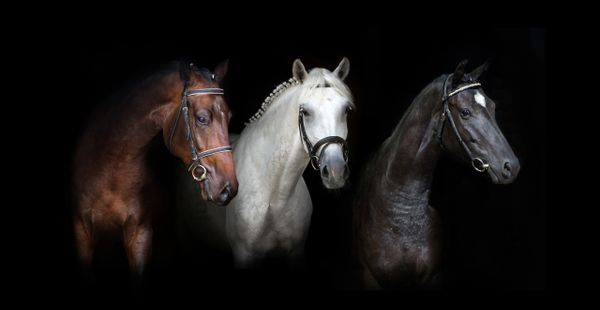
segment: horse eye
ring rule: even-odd
[[[348,105],[345,110],[346,115],[347,114],[351,112],[353,111],[351,110],[353,110],[351,106]]]
[[[215,81],[216,79],[216,75],[213,73],[211,76],[212,81]]]
[[[463,108],[460,112],[461,117],[466,118],[467,118],[471,115],[471,111],[469,109],[465,108]]]
[[[196,117],[198,123],[203,125],[207,125],[208,123],[208,117],[205,116],[205,115],[201,115]]]

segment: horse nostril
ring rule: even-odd
[[[322,176],[325,178],[328,178],[329,176],[329,171],[327,166],[323,166],[322,172]]]
[[[510,162],[506,161],[503,167],[502,176],[506,178],[510,178],[511,174],[511,167]]]
[[[229,183],[227,183],[225,187],[223,189],[219,195],[219,199],[222,203],[223,202],[227,201],[231,193],[231,187]]]
[[[348,178],[349,174],[349,169],[348,165],[344,165],[344,169],[343,176],[344,178]]]

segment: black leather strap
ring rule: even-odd
[[[327,145],[332,143],[341,144],[344,154],[344,160],[347,161],[348,156],[346,140],[341,137],[337,136],[328,136],[317,141],[314,146],[312,144],[308,138],[305,128],[304,121],[304,111],[301,105],[299,112],[299,125],[301,140],[305,145],[309,153],[311,164],[314,170],[319,170],[319,160],[322,153]],[[319,151],[320,148],[321,150],[320,154],[317,154]],[[321,149],[322,145],[324,147]]]
[[[175,121],[171,127],[170,131],[168,144],[167,148],[171,151],[172,140],[173,140],[175,130],[179,121],[182,111],[183,107],[187,104],[187,100],[185,95],[187,90],[188,82],[189,81],[184,81],[184,86],[182,92],[182,97],[181,101]]]
[[[188,170],[197,181],[201,181],[205,180],[207,169],[199,163],[201,159],[215,154],[226,152],[231,152],[232,150],[231,146],[223,146],[214,148],[198,153],[194,142],[192,138],[192,131],[189,118],[190,118],[187,98],[192,96],[213,94],[214,95],[223,95],[225,91],[221,88],[209,88],[197,89],[189,91],[187,90],[189,82],[184,80],[184,85],[182,93],[182,99],[175,121],[171,127],[168,142],[168,149],[171,151],[172,142],[177,125],[178,125],[181,114],[184,114],[184,120],[186,131],[186,141],[188,142],[191,154],[192,155],[191,162],[188,166]],[[195,170],[198,168],[203,168],[202,178],[196,177]]]
[[[457,88],[449,93],[447,91],[447,84],[452,75],[451,73],[444,82],[442,92],[443,90],[442,99],[442,112],[437,126],[436,127],[438,141],[442,149],[446,149],[443,143],[442,135],[446,119],[448,120],[452,128],[456,138],[459,143],[469,158],[475,170],[482,172],[487,169],[487,164],[480,158],[474,157],[472,152],[466,143],[462,138],[450,111],[448,102],[451,97],[465,90],[475,88],[480,88],[481,84],[476,82],[472,82]],[[483,167],[478,167],[479,164]]]
[[[320,148],[321,146],[326,145],[331,143],[335,143],[345,145],[346,141],[342,138],[338,136],[329,136],[324,138],[323,138],[316,143],[313,147],[311,154],[310,153],[311,157],[314,157]]]

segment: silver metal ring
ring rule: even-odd
[[[310,159],[311,166],[312,166],[314,170],[318,170],[320,169],[320,165],[319,160],[321,159],[317,156],[312,156]],[[315,165],[316,162],[316,167]]]
[[[196,165],[190,170],[191,174],[194,179],[195,180],[199,182],[206,180],[207,170],[204,166],[200,165]],[[199,177],[195,174],[197,168],[202,168],[203,172],[202,173]]]
[[[484,162],[482,159],[478,158],[474,158],[473,160],[472,158],[472,165],[475,170],[479,172],[484,172],[489,168],[489,164]]]

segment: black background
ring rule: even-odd
[[[97,283],[92,291],[80,284],[74,252],[69,185],[70,162],[75,144],[93,107],[126,83],[141,77],[169,61],[186,57],[212,70],[224,58],[230,58],[229,71],[224,84],[227,101],[234,114],[229,132],[241,132],[244,123],[258,108],[268,93],[281,82],[290,78],[293,59],[301,58],[307,69],[318,66],[333,70],[344,55],[349,58],[351,67],[347,82],[354,95],[357,109],[349,118],[349,137],[351,178],[345,189],[328,192],[321,184],[317,172],[307,169],[304,174],[313,201],[314,209],[307,244],[307,267],[299,273],[274,268],[243,272],[231,270],[229,257],[184,249],[176,242],[173,217],[169,212],[158,221],[155,232],[155,248],[144,287],[144,300],[152,302],[168,293],[178,294],[228,290],[335,290],[356,288],[353,278],[354,267],[350,249],[351,216],[350,203],[363,165],[392,130],[419,91],[441,74],[451,72],[462,59],[470,59],[470,70],[489,59],[492,66],[482,81],[485,92],[497,103],[497,122],[521,162],[521,173],[512,185],[493,185],[485,178],[446,157],[438,165],[432,196],[432,205],[442,212],[445,238],[443,291],[483,290],[502,291],[546,289],[546,108],[546,31],[538,28],[455,30],[448,32],[415,29],[388,23],[334,30],[318,26],[291,30],[278,27],[255,26],[179,35],[142,27],[116,32],[93,31],[82,36],[70,36],[68,40],[53,48],[59,50],[65,60],[62,74],[56,75],[69,91],[73,100],[63,101],[52,129],[61,140],[47,147],[54,164],[60,171],[58,180],[52,184],[52,196],[61,203],[47,206],[43,223],[48,226],[40,243],[47,258],[37,265],[49,274],[38,286],[62,293],[68,292],[84,298],[103,296],[130,298],[130,290],[124,253],[116,246],[96,262]],[[172,175],[167,167],[179,164],[158,141],[154,156],[166,164],[160,170],[168,185]]]

